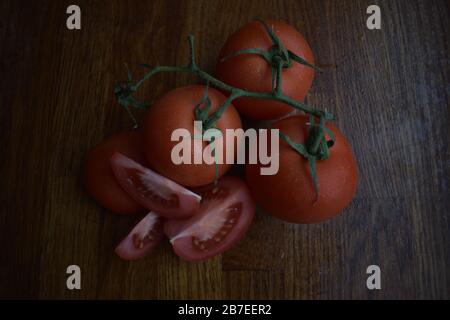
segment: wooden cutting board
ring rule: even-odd
[[[0,148],[0,298],[190,298],[336,298],[450,298],[450,289],[449,117],[449,44],[450,17],[448,1],[375,1],[381,8],[381,30],[368,30],[366,8],[374,1],[132,1],[42,1],[38,2],[3,0],[0,5]],[[307,102],[329,109],[337,115],[336,123],[350,140],[358,161],[360,178],[356,197],[342,215],[331,221],[314,225],[295,225],[284,223],[259,212],[249,233],[239,245],[222,256],[202,263],[191,264],[180,261],[165,243],[151,257],[135,262],[122,262],[113,253],[114,246],[133,223],[133,219],[111,215],[94,203],[83,190],[79,180],[81,164],[88,150],[105,136],[130,127],[128,116],[118,105],[113,94],[114,81],[126,78],[125,62],[139,75],[138,63],[161,64],[184,64],[187,60],[187,35],[192,32],[197,38],[198,58],[203,68],[212,72],[219,49],[229,34],[255,17],[282,19],[294,25],[307,38],[324,73],[316,77]],[[163,74],[146,83],[142,98],[153,100],[172,88],[194,82],[193,78],[185,75]],[[66,29],[66,7],[74,2],[82,9],[81,31]],[[67,290],[66,285],[66,267],[73,264],[80,266],[82,273],[82,290]],[[379,265],[381,272],[382,290],[368,290],[366,269],[369,265]]]

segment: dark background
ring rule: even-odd
[[[0,298],[287,298],[292,299],[341,298],[450,298],[449,104],[449,1],[198,1],[23,1],[1,0],[0,8]],[[111,251],[133,223],[133,219],[108,214],[88,197],[79,182],[81,166],[87,151],[104,137],[131,126],[128,117],[115,101],[112,91],[114,82],[126,77],[124,61],[138,73],[137,63],[162,64],[184,64],[188,60],[186,35],[191,32],[196,36],[199,62],[207,70],[212,71],[219,49],[230,33],[257,16],[264,18],[278,18],[293,24],[309,41],[318,62],[327,72],[316,77],[308,101],[327,108],[338,116],[337,124],[352,143],[359,164],[360,180],[356,197],[342,215],[331,221],[314,225],[291,225],[259,213],[247,237],[236,247],[222,256],[203,263],[190,264],[180,261],[165,243],[151,257],[132,263],[119,260]],[[163,74],[146,83],[142,98],[155,99],[171,88],[196,81],[185,75]],[[66,27],[66,7],[76,3],[82,8],[82,31],[69,31]],[[82,268],[82,291],[66,290],[66,266],[76,264]],[[382,290],[369,291],[366,287],[366,267],[372,264],[380,265],[382,274]],[[369,4],[379,4],[382,11],[382,30],[366,29],[366,9]]]

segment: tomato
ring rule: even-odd
[[[106,139],[92,149],[85,160],[83,171],[83,178],[85,187],[90,195],[101,205],[106,208],[115,213],[122,214],[132,214],[140,212],[144,209],[123,190],[116,180],[111,169],[110,162],[110,158],[114,152],[121,152],[141,164],[145,164],[143,149],[142,134],[136,131],[126,131],[114,135]]]
[[[194,164],[193,160],[196,155],[202,157],[203,152],[202,148],[191,148],[191,163],[175,164],[171,158],[172,149],[181,142],[171,140],[172,133],[177,129],[186,129],[190,132],[192,143],[196,137],[194,137],[195,106],[199,104],[205,94],[205,86],[191,85],[172,90],[158,100],[147,112],[143,122],[145,155],[148,162],[154,170],[174,181],[186,186],[201,186],[214,182],[216,175],[216,163],[207,164],[203,161],[199,164]],[[233,105],[229,105],[216,124],[216,128],[225,133],[225,129],[234,129],[243,127],[239,115]],[[213,114],[224,101],[225,97],[218,91],[209,87],[208,92],[212,105],[209,113]],[[227,164],[218,164],[218,173],[220,177],[230,168],[231,164]],[[225,159],[227,153],[233,150],[231,146],[224,141],[222,151]],[[206,147],[208,142],[204,141],[202,145]],[[238,145],[235,140],[234,146]]]
[[[331,123],[325,124],[334,134],[336,138],[335,144],[329,149],[330,154],[328,159],[316,161],[316,167],[318,182],[318,198],[315,190],[307,160],[284,141],[280,137],[279,162],[279,169],[276,175],[260,175],[261,164],[246,164],[246,178],[252,193],[263,209],[278,218],[295,223],[315,223],[331,218],[339,213],[348,205],[355,193],[357,184],[357,166],[349,144],[340,131]],[[279,121],[273,124],[272,128],[277,128],[298,143],[304,143],[308,136],[308,116],[292,116]]]
[[[254,21],[242,27],[230,36],[221,50],[216,68],[216,76],[224,82],[235,87],[258,92],[270,92],[272,88],[272,66],[258,54],[244,54],[228,57],[237,51],[250,48],[256,48],[267,50],[274,44],[260,21]],[[282,70],[282,89],[284,94],[298,101],[303,101],[312,83],[315,73],[313,69],[293,61],[291,66]],[[232,101],[239,112],[248,117],[259,120],[279,118],[293,110],[289,105],[279,102],[245,97]],[[310,63],[314,64],[314,58],[310,47],[302,35],[293,27],[281,21],[267,20],[267,25],[272,28],[284,47]]]
[[[163,220],[155,213],[149,212],[130,232],[119,244],[115,249],[115,253],[121,258],[125,260],[135,260],[149,254],[161,241],[164,237],[163,228]]]
[[[168,179],[143,166],[119,153],[114,153],[111,158],[111,165],[114,174],[122,188],[138,203],[148,210],[157,211],[159,215],[169,218],[184,218],[193,215],[199,207],[201,197],[191,191]]]
[[[164,227],[164,231],[170,238],[174,251],[178,256],[187,261],[196,261],[203,260],[221,253],[227,250],[237,243],[244,235],[248,229],[253,219],[255,211],[255,204],[246,185],[241,179],[234,177],[224,177],[215,185],[211,185],[197,190],[202,196],[202,202],[199,211],[192,218],[185,220],[168,220]]]

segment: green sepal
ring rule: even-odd
[[[318,190],[318,188],[317,175],[315,162],[316,160],[316,156],[309,153],[307,149],[304,144],[297,143],[290,139],[287,135],[280,131],[280,136],[295,150],[305,158],[308,162],[310,172],[315,191],[318,197],[319,188]]]
[[[274,45],[274,46],[278,47],[279,51],[283,54],[283,58],[287,63],[288,65],[290,59],[288,51],[276,35],[272,28],[269,27],[265,22],[265,21],[260,18],[255,19],[262,24],[269,35]]]
[[[318,67],[308,62],[304,59],[292,52],[293,51],[288,50],[288,54],[291,59],[299,63],[300,64],[307,66],[314,69],[315,70],[320,73],[324,72]]]
[[[204,122],[208,120],[208,114],[210,110],[212,103],[210,98],[209,97],[208,92],[209,86],[209,82],[207,82],[206,85],[205,91],[203,96],[199,103],[196,105],[194,109],[195,115],[196,120]],[[203,108],[200,107],[203,105]]]
[[[256,48],[246,48],[234,52],[226,56],[219,61],[222,62],[230,58],[243,54],[255,54],[260,56],[266,60],[270,65],[271,61],[271,57],[270,54],[266,51],[262,49]]]

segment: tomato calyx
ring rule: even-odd
[[[205,131],[211,128],[215,128],[216,123],[223,113],[218,114],[214,113],[213,115],[209,116],[209,112],[212,106],[211,98],[208,96],[209,82],[208,80],[206,83],[204,95],[197,105],[196,105],[194,110],[195,114],[195,119],[202,122],[202,130]],[[221,108],[224,112],[226,107],[227,107],[229,103],[226,105],[222,105]]]
[[[271,39],[273,44],[268,50],[264,50],[259,48],[248,48],[236,51],[225,57],[221,59],[221,62],[238,55],[245,54],[255,54],[259,55],[263,58],[274,68],[278,68],[278,67],[281,62],[282,68],[289,68],[292,64],[292,60],[298,63],[309,67],[315,70],[315,71],[322,72],[322,70],[316,66],[312,64],[307,61],[286,48],[275,33],[272,28],[268,26],[264,20],[257,18],[256,21],[260,22]]]
[[[309,67],[319,72],[322,72],[322,70],[289,50],[287,50],[280,40],[276,35],[272,28],[267,25],[264,20],[259,18],[255,19],[262,24],[269,35],[274,45],[269,49],[268,53],[270,58],[271,58],[269,63],[271,64],[273,68],[278,68],[281,62],[283,68],[288,68],[292,65],[292,60],[296,62]]]
[[[316,194],[316,201],[318,200],[319,194],[319,188],[317,178],[316,166],[315,164],[317,160],[326,160],[329,156],[329,149],[334,145],[336,138],[332,131],[325,126],[325,119],[321,117],[317,126],[315,123],[314,116],[310,115],[310,120],[307,124],[309,127],[307,140],[305,144],[297,143],[292,140],[284,133],[280,131],[280,137],[284,140],[295,150],[307,160]],[[326,141],[325,133],[329,135],[330,139]]]
[[[221,59],[221,62],[230,58],[243,54],[255,54],[260,56],[265,59],[272,69],[272,91],[277,95],[281,94],[281,78],[282,70],[291,67],[293,61],[311,68],[318,72],[322,72],[322,70],[286,48],[275,33],[272,28],[267,25],[262,19],[259,18],[255,20],[262,24],[265,30],[271,39],[273,44],[267,51],[259,48],[246,48],[232,53]]]

